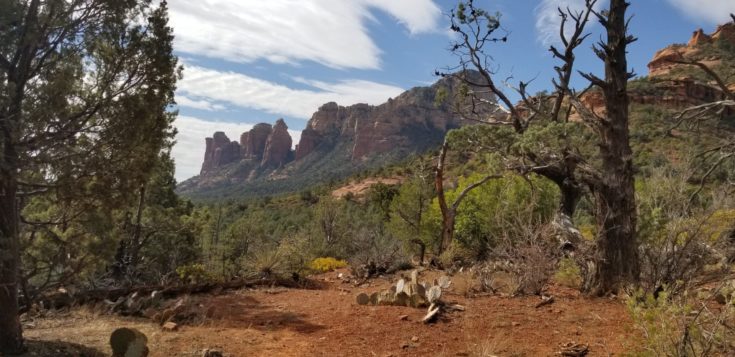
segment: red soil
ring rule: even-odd
[[[619,355],[636,347],[637,336],[622,302],[608,299],[587,299],[570,289],[551,287],[556,302],[536,309],[537,297],[510,297],[488,296],[465,298],[459,282],[443,297],[444,301],[458,303],[466,307],[466,311],[447,314],[434,324],[424,324],[420,322],[426,311],[407,307],[356,305],[355,296],[361,292],[372,292],[389,286],[389,279],[377,279],[370,282],[370,286],[356,288],[349,284],[341,283],[334,272],[316,277],[328,280],[323,290],[267,289],[238,291],[216,296],[205,296],[195,300],[209,317],[197,323],[186,324],[174,332],[165,332],[149,320],[94,314],[78,310],[66,314],[38,319],[26,327],[25,336],[33,342],[58,340],[85,346],[109,354],[108,339],[112,330],[122,326],[138,328],[148,336],[152,356],[200,356],[204,348],[218,348],[228,356],[527,356],[557,356],[561,345],[572,342],[589,345],[589,356]]]

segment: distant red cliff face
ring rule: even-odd
[[[449,98],[459,89],[459,81],[445,77],[430,87],[416,87],[379,105],[357,104],[345,107],[333,102],[322,105],[313,115],[302,132],[295,150],[291,149],[293,142],[285,122],[280,118],[274,125],[261,123],[241,135],[239,142],[231,141],[221,131],[206,139],[206,150],[200,176],[184,182],[181,187],[184,191],[194,192],[199,189],[244,184],[256,180],[272,181],[301,176],[328,177],[345,176],[368,165],[380,164],[384,160],[400,160],[413,153],[422,153],[439,145],[448,130],[460,127],[463,123],[460,117],[454,113],[449,102],[435,103],[440,91]],[[334,175],[325,171],[340,171]]]
[[[712,68],[719,66],[722,62],[722,58],[717,55],[717,51],[706,51],[713,46],[735,48],[735,23],[730,23],[718,26],[717,30],[711,34],[706,34],[700,29],[696,30],[686,45],[679,44],[671,45],[657,52],[648,65],[648,86],[634,85],[629,85],[629,96],[632,103],[656,105],[667,108],[677,109],[719,100],[724,98],[722,90],[709,80],[698,79],[690,74],[701,70],[692,66],[675,62],[683,60],[697,60]],[[581,98],[582,102],[599,114],[604,113],[604,100],[600,91],[591,91]],[[735,81],[729,85],[735,90]],[[573,115],[571,119],[578,119],[578,115]]]
[[[670,73],[672,69],[683,66],[671,61],[673,60],[698,58],[704,63],[710,65],[715,65],[719,63],[721,59],[716,56],[708,56],[701,53],[703,48],[707,45],[722,43],[728,44],[735,49],[735,23],[731,22],[726,24],[718,26],[716,30],[711,34],[705,34],[701,28],[695,31],[686,45],[675,44],[658,51],[652,60],[648,65],[649,73],[649,77],[660,77]]]
[[[241,156],[240,153],[240,145],[236,142],[231,142],[227,136],[222,132],[215,132],[212,138],[206,138],[205,141],[206,145],[204,161],[202,165],[201,174],[205,174],[214,170],[217,168],[239,160]]]
[[[204,139],[206,146],[204,159],[200,175],[205,176],[218,174],[219,169],[233,163],[248,160],[258,162],[263,167],[278,167],[286,164],[292,160],[292,139],[283,120],[279,119],[274,126],[264,123],[257,124],[250,131],[243,133],[240,137],[240,143],[231,140],[222,132],[215,132],[213,137]]]
[[[431,87],[421,87],[410,90],[378,106],[360,104],[344,107],[333,102],[322,105],[309,121],[306,128],[303,132],[295,153],[296,161],[304,158],[326,143],[347,142],[351,143],[350,154],[352,161],[358,161],[398,149],[409,149],[413,147],[424,147],[431,139],[421,133],[431,132],[444,134],[450,129],[460,127],[462,123],[459,117],[452,114],[447,105],[435,105],[435,98],[439,87],[451,91],[455,88],[449,79],[440,81]]]

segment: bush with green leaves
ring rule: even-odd
[[[476,254],[476,259],[482,259],[488,251],[496,245],[500,239],[513,234],[512,230],[516,229],[518,220],[529,222],[535,225],[547,222],[552,218],[558,207],[559,197],[558,189],[554,184],[547,180],[533,176],[526,178],[511,174],[502,178],[490,181],[470,192],[460,204],[456,221],[455,232],[456,241]],[[465,177],[460,178],[456,188],[446,192],[447,200],[451,202],[468,185],[481,179],[482,175],[475,173]],[[433,200],[429,210],[429,219],[434,222],[434,227],[441,227],[441,217],[438,202]],[[517,232],[521,235],[526,232]]]

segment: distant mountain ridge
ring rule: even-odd
[[[439,145],[447,131],[464,125],[462,119],[453,112],[449,104],[436,102],[437,94],[441,91],[450,97],[458,89],[459,83],[449,78],[444,78],[429,87],[415,87],[380,105],[357,104],[349,106],[341,106],[333,102],[322,105],[308,122],[295,149],[291,151],[292,139],[282,118],[273,125],[261,123],[241,135],[239,142],[230,140],[223,132],[217,132],[211,137],[205,139],[206,149],[200,174],[179,184],[179,192],[186,196],[203,199],[230,196],[253,196],[298,191],[308,186],[346,177],[362,170],[395,162],[413,154],[421,154]]]

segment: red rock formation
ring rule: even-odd
[[[308,127],[302,131],[300,139],[299,144],[296,145],[295,156],[295,160],[299,160],[305,157],[316,149],[317,146],[321,143],[322,137],[317,131],[312,128]]]
[[[648,65],[649,73],[649,77],[656,77],[668,74],[672,69],[682,65],[671,62],[671,60],[676,60],[692,58],[698,55],[702,46],[723,41],[728,42],[735,47],[735,22],[731,22],[726,24],[718,26],[714,33],[709,35],[705,34],[701,28],[695,31],[686,45],[671,45],[657,52],[652,60]],[[720,63],[718,58],[709,58],[707,59],[701,59],[705,64],[712,65]]]
[[[640,91],[633,88],[629,89],[629,96],[631,103],[640,104],[649,104],[656,105],[661,107],[679,109],[723,99],[723,93],[717,88],[709,85],[696,82],[690,79],[683,78],[675,80],[662,80],[653,84],[655,89],[647,92]],[[590,91],[581,98],[582,103],[599,115],[604,114],[605,110],[603,97],[601,91]],[[579,116],[575,114],[570,118],[573,120],[578,120]]]
[[[379,154],[401,149],[408,151],[422,150],[427,147],[437,143],[447,130],[461,126],[461,119],[451,114],[448,107],[435,107],[434,100],[439,87],[447,88],[451,92],[455,86],[447,78],[430,87],[414,88],[387,102],[378,106],[358,104],[343,108],[335,103],[326,103],[313,115],[302,135],[296,151],[296,160],[301,160],[323,144],[332,144],[340,142],[352,144],[350,155],[353,160],[361,160]]]
[[[206,145],[204,161],[201,170],[201,174],[205,174],[210,171],[224,165],[237,161],[241,158],[240,145],[236,142],[231,142],[224,132],[215,132],[212,138],[205,138]]]
[[[287,130],[287,126],[283,120],[284,119],[279,119],[273,127],[271,134],[269,135],[265,144],[265,149],[263,154],[263,158],[261,163],[261,167],[280,167],[291,161],[292,155],[291,147],[292,145],[292,139]]]
[[[719,40],[727,42],[731,44],[735,45],[735,22],[731,22],[726,24],[718,26],[714,33],[711,36],[712,40],[715,41]]]
[[[694,32],[692,37],[689,41],[687,45],[687,46],[691,47],[698,46],[704,43],[710,43],[712,42],[712,38],[708,35],[704,33],[704,31],[700,28]]]
[[[264,153],[267,140],[272,131],[272,125],[265,123],[258,123],[251,130],[241,135],[240,142],[242,149],[242,157],[249,159],[261,160]]]

